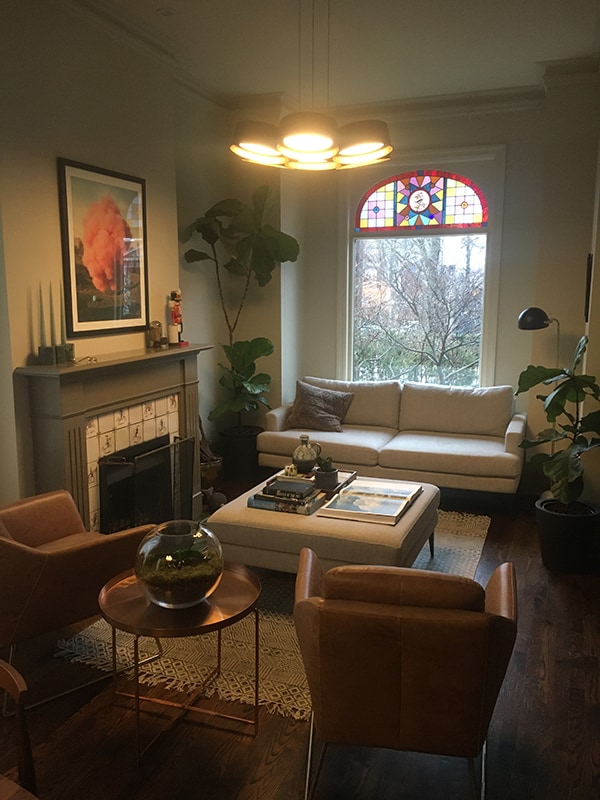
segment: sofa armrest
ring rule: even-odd
[[[523,456],[523,449],[519,446],[525,437],[526,433],[527,415],[523,412],[519,412],[514,414],[509,423],[505,435],[505,451],[514,455]]]
[[[286,424],[287,418],[292,407],[292,403],[289,403],[268,411],[265,416],[265,429],[268,431],[281,431],[286,430]]]

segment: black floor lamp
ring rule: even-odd
[[[518,318],[518,328],[524,330],[539,330],[549,327],[551,323],[556,323],[556,366],[558,369],[559,363],[559,355],[560,327],[559,320],[555,318],[550,318],[541,308],[535,307],[528,307],[521,312]]]

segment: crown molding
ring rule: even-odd
[[[545,96],[544,88],[537,86],[529,86],[516,88],[414,98],[385,103],[356,105],[337,108],[334,113],[339,118],[384,116],[386,120],[414,120],[456,116],[468,116],[512,112],[539,109],[543,104]]]

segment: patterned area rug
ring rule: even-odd
[[[292,618],[294,575],[255,570],[260,577],[263,589],[260,601],[260,650],[259,701],[269,712],[300,719],[308,719],[310,714],[310,700]],[[425,546],[414,564],[415,568],[433,570],[474,577],[490,522],[490,517],[454,512],[440,512],[435,538],[435,554],[432,560],[429,555],[429,546]],[[164,656],[140,668],[140,679],[144,684],[189,692],[203,684],[216,663],[216,633],[200,637],[163,640]],[[221,700],[254,703],[254,622],[251,616],[222,631],[222,673],[206,690],[207,697],[216,694]],[[84,662],[104,671],[112,670],[111,628],[104,620],[100,620],[68,640],[60,641],[55,655],[70,661]],[[117,658],[120,668],[131,664],[133,636],[117,631]],[[140,642],[140,658],[156,653],[155,640],[142,638]]]

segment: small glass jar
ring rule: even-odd
[[[310,473],[316,465],[317,459],[321,451],[321,446],[317,443],[310,443],[308,434],[302,434],[300,437],[300,445],[294,451],[292,457],[293,464],[295,465],[298,473],[303,474]]]
[[[221,545],[214,533],[201,523],[189,520],[173,520],[161,524],[151,530],[143,539],[136,554],[134,572],[141,584],[145,594],[150,601],[165,608],[175,609],[191,607],[201,602],[216,589],[222,575],[224,562]]]

